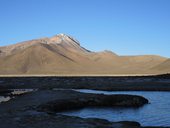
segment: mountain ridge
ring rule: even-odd
[[[151,74],[168,73],[170,72],[169,63],[164,66],[165,67],[163,71],[157,70],[156,66],[160,65],[169,59],[164,57],[153,55],[126,56],[120,56],[111,51],[106,50],[99,52],[93,52],[88,50],[81,46],[79,41],[78,41],[72,37],[65,34],[59,34],[49,38],[48,37],[44,38],[36,39],[19,43],[12,45],[0,47],[0,74]]]

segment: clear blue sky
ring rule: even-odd
[[[0,0],[0,46],[7,45],[27,40],[44,37],[49,37],[55,35],[59,33],[63,33],[71,35],[76,38],[80,41],[82,46],[90,50],[94,51],[111,50],[116,53],[122,55],[154,54],[170,57],[170,0]]]

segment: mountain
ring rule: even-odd
[[[170,59],[167,59],[167,60],[161,63],[154,67],[153,66],[153,70],[157,70],[156,71],[164,73],[165,72],[170,72]]]
[[[82,47],[78,41],[72,37],[64,34],[59,34],[50,38],[44,38],[27,41],[8,46],[0,47],[0,74],[3,75],[21,74],[52,75],[77,74],[75,75],[81,74],[79,75],[87,74],[85,75],[92,74],[144,74],[163,73],[159,69],[161,65],[168,65],[164,67],[164,74],[170,71],[169,69],[170,67],[167,63],[168,59],[164,57],[152,55],[128,56],[120,56],[110,51],[94,52],[88,50]]]

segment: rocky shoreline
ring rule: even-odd
[[[8,101],[9,102],[0,103],[0,128],[7,128],[11,127],[16,128],[48,128],[76,128],[74,127],[83,128],[154,128],[152,127],[144,127],[139,124],[141,123],[131,121],[113,122],[108,121],[103,119],[90,118],[86,118],[88,119],[78,117],[61,115],[56,112],[58,112],[87,107],[112,107],[114,110],[114,107],[124,107],[137,108],[142,106],[150,102],[145,98],[140,96],[130,95],[109,95],[97,94],[89,94],[77,92],[69,89],[87,89],[106,90],[111,91],[116,90],[127,91],[131,90],[146,91],[170,91],[170,76],[168,73],[167,75],[151,76],[142,76],[120,77],[0,77],[0,95],[7,96],[11,93],[11,89],[28,88],[38,89],[38,90],[17,96],[13,99]],[[55,88],[55,90],[52,89]]]
[[[40,90],[19,96],[12,100],[5,103],[0,103],[0,123],[1,128],[6,128],[10,127],[17,128],[31,128],[29,127],[36,128],[47,128],[45,127],[52,128],[73,128],[77,127],[82,128],[99,128],[97,127],[104,128],[142,128],[138,122],[129,121],[115,122],[110,122],[106,120],[93,118],[88,118],[86,119],[77,117],[61,115],[62,114],[57,114],[57,112],[79,108],[89,106],[93,106],[97,107],[102,106],[112,107],[114,110],[114,107],[129,107],[133,108],[140,107],[148,103],[148,100],[143,97],[139,96],[129,95],[114,95],[92,94],[87,94],[78,92],[71,90]]]

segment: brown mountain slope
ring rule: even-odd
[[[154,67],[162,64],[167,58],[152,55],[138,56],[119,56],[114,53],[110,51],[96,52],[92,52],[80,46],[79,42],[73,38],[64,34],[60,34],[50,38],[45,38],[28,41],[4,47],[0,47],[0,74],[47,74],[45,75],[52,74],[83,74],[134,74],[150,74],[155,73]],[[164,73],[168,72],[169,66],[165,66]],[[159,73],[160,71],[155,72]]]
[[[170,72],[170,59],[168,59],[166,60],[160,64],[159,64],[156,66],[152,68],[154,70],[158,72]]]
[[[7,56],[0,59],[0,64],[1,68],[0,72],[3,74],[10,73],[18,74],[27,73],[34,73],[32,74],[41,73],[46,73],[51,72],[51,73],[56,70],[62,69],[62,67],[67,67],[68,69],[74,67],[75,63],[74,61],[69,58],[68,58],[61,54],[51,51],[49,46],[45,44],[37,44],[39,45],[35,45],[28,48],[12,55]]]

